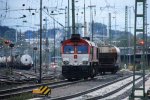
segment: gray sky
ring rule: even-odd
[[[36,25],[39,25],[39,5],[40,0],[5,0],[0,0],[0,19],[1,25],[6,25],[15,28],[20,29],[23,31],[30,29],[35,30],[36,30],[40,27]],[[125,22],[125,6],[129,6],[129,13],[131,21],[131,27],[135,26],[134,25],[134,8],[135,0],[85,0],[86,10],[86,21],[89,22],[90,22],[91,19],[90,14],[90,10],[89,6],[91,1],[91,5],[95,5],[96,7],[93,8],[93,18],[94,22],[99,22],[108,25],[108,13],[111,13],[112,15],[112,29],[123,30],[124,30]],[[60,10],[60,8],[63,8],[64,9],[67,5],[68,0],[43,0],[43,8],[44,6],[48,8],[48,10],[45,9],[43,13],[43,19],[46,18],[48,19],[48,28],[52,28],[53,26],[53,20],[44,12],[51,13],[51,11],[54,11],[55,14],[62,13],[64,14],[61,14],[53,16],[53,17],[63,25],[65,26],[65,10]],[[82,12],[83,12],[84,0],[77,0],[79,1],[75,3],[76,9],[76,22],[84,23],[83,22],[84,16]],[[148,6],[148,25],[150,22],[150,12],[149,14],[150,8],[150,0],[147,0]],[[28,11],[30,10],[20,10],[23,9],[28,9],[29,7],[37,10]],[[16,25],[20,25],[25,27],[16,27]],[[19,18],[23,16],[24,15],[26,15],[26,18]],[[56,24],[56,27],[61,27],[60,25]],[[22,22],[24,21],[28,21],[26,23]],[[70,1],[70,8],[71,6],[71,0]],[[8,10],[7,11],[4,9],[8,8]],[[71,15],[70,16],[70,23],[71,21]],[[22,6],[22,4],[25,4],[25,6]],[[32,13],[35,13],[35,15],[32,15]],[[6,1],[7,1],[7,8],[6,5]],[[70,14],[71,14],[71,10],[70,9]],[[78,12],[78,17],[77,15]],[[44,21],[43,24],[45,23]],[[140,23],[142,22],[137,22]],[[115,23],[116,20],[116,24]]]

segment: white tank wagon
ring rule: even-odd
[[[2,57],[1,58],[1,63],[5,63],[7,58],[4,56]]]
[[[11,60],[12,60],[11,56],[5,57],[7,56],[2,56],[4,57],[0,57],[0,63],[1,67],[6,67],[8,65],[12,64]]]
[[[101,47],[99,47],[99,58],[98,56],[99,60],[100,69],[99,70],[101,73],[110,72],[113,74],[117,72],[119,70],[120,66],[120,49],[114,46],[105,45]]]
[[[2,67],[6,66],[6,62],[5,64],[7,58],[5,56],[1,56],[3,57],[0,57],[0,67]]]
[[[0,66],[1,68],[4,64],[3,63],[3,59],[4,58],[0,57]]]
[[[9,56],[7,57],[3,56],[5,57],[0,57],[0,63],[1,67],[5,67],[7,62],[8,67],[13,67],[18,69],[22,69],[29,70],[33,65],[33,61],[32,57],[28,54],[23,54],[25,55],[18,55],[12,58]]]
[[[31,68],[33,65],[33,61],[32,57],[28,54],[23,54],[25,55],[18,56],[16,57],[16,61],[14,63],[15,67],[16,65],[18,69],[23,69],[27,70]]]
[[[12,58],[13,57],[9,56],[6,58],[7,62],[7,63],[11,63],[12,62]],[[5,62],[6,62],[6,61],[5,60]]]

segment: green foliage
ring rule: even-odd
[[[117,39],[119,42],[117,44],[118,47],[127,47],[129,44],[129,42],[128,35],[123,35]],[[133,46],[134,44],[134,42],[133,35],[130,34],[130,46]]]
[[[10,28],[6,26],[0,26],[0,37],[3,37],[5,39],[10,40],[14,42],[16,35],[16,30],[12,28]]]
[[[26,100],[34,97],[32,93],[26,93],[16,96],[8,98],[8,100]]]

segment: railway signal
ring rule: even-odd
[[[36,72],[36,55],[37,47],[34,47],[33,50],[34,57],[33,60],[34,58],[34,62],[35,74]]]
[[[138,44],[142,46],[145,44],[144,41],[145,40],[139,40]]]
[[[12,48],[13,46],[14,48],[14,44],[12,43],[8,45]]]
[[[9,46],[11,42],[8,40],[4,40],[4,44],[8,46],[8,44]]]
[[[3,42],[7,45],[8,43],[9,45],[9,41],[7,40]]]
[[[14,68],[13,60],[12,49],[14,46],[14,44],[12,43],[9,44],[10,49],[10,53],[11,61],[13,65]],[[11,66],[10,70],[11,68],[11,75],[13,73],[12,68]]]

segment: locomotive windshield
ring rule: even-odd
[[[83,54],[88,53],[88,46],[84,45],[78,45],[77,48],[77,53],[85,53]]]
[[[65,45],[67,46],[64,46],[64,53],[72,53],[70,54],[74,53],[74,46],[69,45]]]

